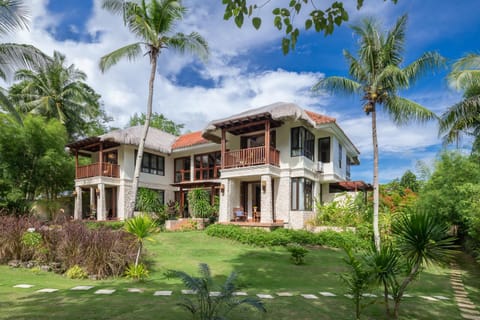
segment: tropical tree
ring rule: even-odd
[[[151,219],[149,215],[145,214],[142,214],[126,220],[125,225],[125,230],[129,233],[135,236],[138,243],[138,249],[135,261],[135,267],[137,267],[139,262],[140,257],[143,247],[144,240],[148,238],[155,229],[155,222]]]
[[[349,73],[351,78],[333,76],[322,79],[312,88],[317,91],[322,89],[349,94],[359,94],[363,102],[363,109],[367,115],[372,116],[373,171],[373,224],[375,245],[378,251],[380,248],[380,237],[378,224],[379,202],[379,185],[378,168],[379,164],[377,129],[377,107],[381,106],[397,125],[404,124],[413,120],[422,122],[436,118],[435,114],[424,107],[410,100],[398,96],[398,90],[408,88],[416,80],[427,71],[443,64],[444,60],[440,55],[434,52],[426,52],[418,59],[402,68],[403,59],[402,55],[405,42],[405,31],[407,16],[405,15],[398,19],[392,29],[387,32],[382,31],[373,19],[365,19],[362,24],[351,27],[359,39],[358,57],[355,57],[345,49],[343,53],[349,64]]]
[[[208,46],[204,38],[195,32],[187,34],[173,32],[177,22],[181,21],[187,9],[177,0],[142,0],[136,1],[114,0],[103,0],[102,7],[114,13],[123,15],[124,22],[128,29],[140,40],[120,48],[102,57],[100,61],[100,69],[104,72],[124,58],[132,60],[141,56],[148,55],[151,67],[149,82],[149,90],[145,123],[138,149],[132,186],[132,194],[127,207],[127,217],[132,217],[134,209],[145,142],[150,124],[152,110],[154,83],[157,70],[157,62],[162,50],[172,49],[182,53],[187,51],[195,54],[204,59],[208,56]]]
[[[55,50],[52,61],[45,64],[39,64],[35,63],[32,70],[23,69],[19,70],[15,73],[15,79],[21,81],[10,88],[10,98],[17,104],[20,111],[44,116],[48,118],[55,118],[65,125],[70,141],[84,135],[88,131],[88,127],[91,122],[104,115],[101,110],[99,101],[100,97],[90,86],[85,83],[87,78],[86,74],[78,69],[73,64],[66,66],[66,56],[56,51]]]
[[[156,128],[168,133],[178,136],[181,134],[181,130],[184,128],[184,124],[178,124],[171,120],[167,118],[162,114],[159,114],[155,112],[151,116],[150,127]],[[145,125],[146,115],[142,112],[139,116],[136,112],[134,115],[130,117],[129,122],[129,126]]]
[[[237,289],[235,282],[237,278],[237,274],[233,271],[221,286],[216,286],[214,282],[208,265],[203,263],[199,263],[199,271],[200,277],[194,277],[182,271],[170,271],[170,274],[180,279],[187,288],[195,293],[196,301],[186,298],[179,305],[189,311],[192,315],[194,319],[208,320],[221,319],[227,319],[227,315],[235,308],[242,305],[248,305],[259,311],[266,312],[263,302],[259,299],[250,297],[244,298],[239,298],[233,294]],[[219,294],[212,294],[212,292],[219,292]]]
[[[477,139],[480,137],[480,54],[469,54],[454,63],[453,69],[447,77],[450,85],[455,89],[463,92],[463,100],[455,104],[442,114],[441,118],[440,133],[443,137],[445,143],[457,142],[457,147],[461,133],[472,135]]]
[[[27,68],[31,67],[32,63],[46,62],[47,58],[42,52],[33,46],[29,45],[12,43],[0,43],[0,78],[6,80],[16,70],[20,68]],[[28,11],[25,5],[25,1],[19,0],[0,0],[0,36],[6,35],[19,29],[24,29],[28,28]],[[0,109],[3,109],[13,115],[16,120],[20,123],[22,122],[21,118],[14,106],[8,98],[4,89],[0,87]]]

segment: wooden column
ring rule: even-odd
[[[225,161],[226,143],[226,132],[225,128],[222,128],[221,147],[221,169],[224,169],[225,165]]]
[[[99,176],[103,176],[103,143],[100,143],[99,158]]]
[[[75,149],[75,178],[79,177],[78,176],[78,168],[79,164],[78,153],[78,149]]]
[[[265,122],[265,162],[266,164],[270,164],[270,121],[268,118]]]
[[[179,190],[180,198],[180,211],[181,217],[184,217],[184,198],[183,189],[184,188],[180,187],[180,192]]]

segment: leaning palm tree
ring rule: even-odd
[[[135,261],[135,267],[138,267],[140,257],[142,252],[144,241],[146,239],[154,232],[155,228],[155,222],[151,218],[151,217],[146,214],[143,214],[126,220],[125,225],[125,230],[129,233],[135,236],[136,240],[138,243],[138,249]]]
[[[434,52],[424,53],[421,57],[410,64],[402,68],[403,59],[402,55],[404,47],[407,16],[405,15],[398,19],[393,28],[387,32],[382,32],[374,21],[370,19],[364,20],[362,24],[351,28],[359,38],[358,58],[354,57],[350,52],[344,50],[344,55],[349,64],[350,78],[338,77],[330,77],[322,79],[314,86],[313,90],[327,89],[333,92],[340,92],[350,94],[358,94],[362,97],[364,113],[372,116],[373,170],[373,185],[374,189],[373,198],[373,226],[375,245],[378,251],[380,247],[380,236],[378,224],[379,200],[379,184],[378,167],[379,160],[377,134],[377,107],[381,106],[396,124],[404,124],[413,120],[423,122],[436,118],[435,114],[424,107],[410,100],[397,96],[398,90],[407,88],[416,80],[428,70],[438,67],[444,63],[444,59],[438,54]]]
[[[19,68],[30,68],[33,63],[38,63],[48,61],[47,57],[39,50],[33,46],[29,45],[12,43],[0,43],[0,78],[5,80]],[[0,0],[0,36],[8,34],[20,29],[26,29],[28,26],[28,11],[23,0]],[[12,103],[8,98],[4,89],[0,88],[0,108],[8,112],[20,123],[22,122],[19,114]]]
[[[472,135],[476,138],[480,137],[480,54],[469,54],[454,63],[453,69],[448,76],[449,84],[455,89],[463,92],[463,100],[450,107],[441,117],[440,132],[443,136],[443,139],[446,144],[454,142],[458,143],[461,133]]]
[[[100,61],[100,69],[104,72],[122,59],[126,58],[131,60],[143,55],[142,47],[149,58],[151,67],[149,83],[149,90],[145,123],[138,149],[133,180],[131,197],[127,206],[127,217],[131,217],[134,210],[145,141],[147,136],[151,118],[154,84],[157,68],[157,62],[162,50],[173,49],[182,53],[188,51],[206,59],[208,55],[208,46],[205,40],[196,31],[187,35],[182,33],[174,33],[175,23],[181,20],[187,9],[182,6],[179,0],[142,0],[136,1],[114,0],[103,0],[102,7],[114,13],[123,15],[124,22],[127,27],[140,41],[120,48],[102,57]]]
[[[83,135],[88,119],[95,119],[100,113],[100,105],[99,100],[100,96],[89,86],[85,82],[87,78],[86,74],[78,69],[73,64],[66,66],[65,56],[55,50],[52,60],[45,64],[42,63],[34,65],[32,70],[25,69],[19,70],[15,73],[15,79],[21,81],[10,88],[10,98],[17,104],[20,111],[39,114],[48,118],[55,118],[65,125],[69,136],[69,140],[73,140]]]

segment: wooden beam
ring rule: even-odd
[[[270,120],[268,119],[266,120],[265,121],[265,152],[266,164],[270,164]]]
[[[225,165],[226,146],[226,129],[222,127],[221,147],[221,169],[224,169]]]
[[[77,179],[78,175],[79,159],[78,156],[78,149],[75,149],[75,176]]]

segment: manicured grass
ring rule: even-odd
[[[70,280],[58,275],[42,272],[37,274],[25,269],[11,269],[5,266],[0,266],[0,319],[189,319],[189,314],[175,305],[183,298],[179,291],[184,288],[177,279],[167,279],[164,274],[165,270],[173,269],[196,273],[199,262],[209,263],[215,280],[220,284],[233,269],[239,273],[239,286],[250,294],[289,291],[295,294],[308,293],[319,295],[319,300],[307,300],[301,297],[276,297],[272,300],[265,300],[268,313],[264,315],[252,312],[236,312],[232,319],[353,319],[353,302],[344,296],[345,289],[337,274],[345,271],[342,250],[312,249],[306,259],[307,265],[295,266],[290,261],[288,252],[282,248],[254,248],[227,240],[209,237],[200,232],[162,233],[154,236],[154,242],[147,243],[147,256],[150,264],[151,276],[147,282],[137,283],[124,279],[113,279],[100,281],[84,280]],[[441,295],[453,298],[453,292],[449,284],[449,271],[440,267],[429,267],[407,291],[417,298],[405,298],[401,308],[401,319],[461,319],[453,300],[431,302],[417,297],[421,295]],[[384,309],[379,298],[377,303],[368,307],[364,313],[366,319],[384,319]],[[103,288],[117,289],[113,296],[94,295],[92,291]],[[153,292],[157,290],[174,290],[172,297],[154,297]],[[469,282],[478,289],[480,281],[480,274],[469,273]],[[90,291],[71,291],[67,289],[78,285],[95,285]],[[39,289],[48,287],[62,289],[54,293],[34,293]],[[19,289],[12,286],[21,283],[35,284],[32,289]],[[128,293],[126,288],[136,287],[144,289],[144,293]],[[319,291],[331,291],[339,297],[321,297]],[[380,294],[380,290],[372,290],[372,293]]]

